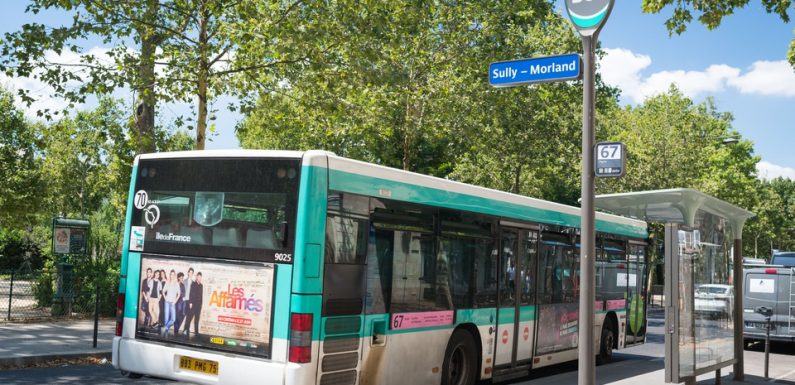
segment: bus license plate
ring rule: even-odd
[[[180,369],[184,369],[202,373],[207,374],[218,375],[219,369],[218,362],[209,360],[203,360],[185,356],[179,356],[179,365]]]

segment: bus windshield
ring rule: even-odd
[[[244,159],[171,159],[141,160],[137,172],[130,250],[154,253],[191,256],[202,256],[268,262],[273,261],[276,253],[291,254],[293,230],[298,186],[299,160]]]

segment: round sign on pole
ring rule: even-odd
[[[569,17],[581,36],[593,36],[599,31],[610,14],[615,0],[565,0],[566,8]]]

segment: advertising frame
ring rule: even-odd
[[[259,358],[268,359],[272,358],[274,321],[274,307],[276,295],[277,264],[270,262],[262,262],[208,258],[200,258],[184,256],[177,256],[149,253],[142,253],[139,265],[141,276],[137,284],[136,307],[139,308],[136,315],[135,330],[135,338],[154,343],[183,346],[189,348],[206,350],[229,354],[233,354]],[[269,296],[264,297],[270,300],[270,315],[266,318],[268,336],[266,344],[267,348],[259,352],[254,352],[230,348],[225,344],[217,344],[213,343],[180,339],[166,339],[152,336],[151,333],[145,333],[141,331],[140,311],[141,295],[141,284],[146,276],[144,272],[144,261],[154,259],[163,260],[232,266],[250,268],[255,267],[269,269],[271,285]],[[231,338],[220,336],[211,336],[205,335],[208,339],[218,338],[232,340]]]

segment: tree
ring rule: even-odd
[[[32,225],[37,211],[41,208],[42,200],[40,195],[43,185],[43,180],[41,174],[41,154],[40,125],[33,124],[26,120],[22,112],[14,104],[14,96],[9,92],[0,87],[0,228],[22,228]]]
[[[48,9],[60,9],[74,13],[72,24],[54,28],[38,23],[24,24],[21,31],[6,34],[0,61],[0,69],[17,76],[32,76],[53,87],[56,96],[63,97],[73,103],[83,103],[90,94],[105,95],[119,88],[130,87],[139,100],[135,107],[136,133],[134,140],[137,152],[148,152],[154,149],[154,135],[155,113],[158,103],[177,101],[196,104],[197,117],[179,117],[175,124],[196,123],[196,149],[203,149],[209,121],[213,119],[208,108],[215,97],[231,90],[230,84],[239,84],[243,94],[248,86],[261,84],[266,77],[260,73],[276,66],[303,60],[275,56],[271,47],[259,45],[256,52],[247,51],[250,41],[264,40],[269,45],[285,48],[277,52],[299,52],[303,59],[302,45],[287,36],[296,35],[300,26],[292,17],[302,0],[291,2],[273,2],[206,0],[136,0],[121,2],[108,2],[92,0],[32,0],[26,11],[36,13]],[[103,55],[83,48],[80,44],[90,37],[97,37],[111,46]],[[60,62],[51,60],[52,56],[70,53],[79,56],[78,62]],[[28,104],[33,99],[22,89],[19,93]],[[51,117],[59,111],[38,111],[43,116]]]
[[[363,5],[358,2],[338,2],[330,8],[314,8],[324,23],[311,25],[312,32],[331,42],[320,56],[296,72],[288,67],[279,86],[261,94],[250,114],[238,127],[238,137],[244,147],[255,148],[327,149],[338,154],[394,167],[516,191],[516,174],[520,180],[534,180],[532,185],[558,191],[545,196],[570,198],[569,183],[545,184],[540,180],[553,174],[569,176],[566,166],[533,154],[531,148],[566,144],[567,161],[578,162],[568,143],[577,141],[579,122],[581,96],[575,83],[497,91],[488,86],[486,68],[493,59],[569,52],[581,46],[565,19],[553,11],[552,3],[535,1],[476,3],[381,1]],[[547,161],[548,168],[536,167],[541,160]],[[521,188],[522,193],[532,193],[536,190]],[[505,165],[523,165],[514,169]]]
[[[717,28],[721,23],[724,17],[732,15],[736,9],[745,7],[750,0],[643,0],[642,7],[644,12],[651,13],[658,13],[669,6],[674,6],[673,14],[665,23],[669,33],[681,34],[686,31],[688,24],[692,21],[694,12],[698,14],[698,21],[711,30]],[[785,23],[790,23],[789,10],[795,10],[795,3],[791,0],[760,0],[768,13],[777,15]],[[790,44],[787,57],[791,65],[795,68],[795,37]]]

